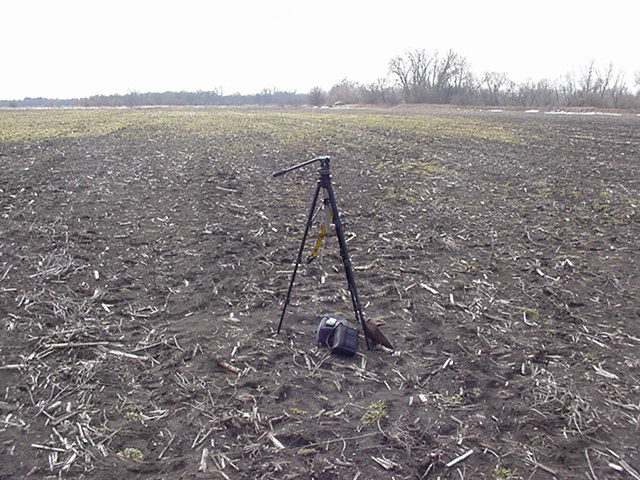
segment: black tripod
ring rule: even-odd
[[[331,216],[337,235],[349,290],[355,314],[356,320],[362,326],[368,350],[371,347],[355,280],[344,234],[344,229],[341,222],[331,182],[330,157],[318,157],[313,159],[273,173],[274,178],[291,171],[316,162],[320,162],[319,177],[317,185],[310,209],[300,247],[284,304],[277,331],[280,332],[293,287],[298,268],[302,260],[304,248],[309,231],[312,225],[319,195],[322,189],[324,193],[324,206],[330,208]]]

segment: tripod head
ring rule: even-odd
[[[318,157],[284,169],[277,171],[272,174],[273,177],[277,177],[285,174],[291,171],[319,161],[321,164],[320,171],[324,170],[329,171],[330,157],[326,156]]]

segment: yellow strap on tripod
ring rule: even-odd
[[[327,216],[325,220],[322,225],[318,238],[316,241],[315,246],[313,251],[307,258],[307,262],[310,263],[317,257],[323,240],[328,230],[328,226],[332,219],[331,208],[326,207],[327,212]]]

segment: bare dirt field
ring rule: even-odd
[[[329,110],[132,109],[128,110],[3,110],[0,119],[0,478],[175,479],[640,479],[640,117],[473,111]],[[337,357],[315,343],[315,328],[324,313],[353,314],[335,235],[329,235],[316,261],[301,266],[281,335],[275,332],[318,175],[313,165],[272,179],[271,172],[321,155],[331,156],[336,193],[366,317],[379,320],[396,350],[366,349],[362,335],[354,358]],[[310,251],[319,231],[315,224],[307,247]]]

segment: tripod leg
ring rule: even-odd
[[[287,307],[289,303],[291,294],[298,268],[301,262],[305,244],[310,229],[313,222],[314,212],[316,208],[318,198],[321,187],[321,182],[319,181],[316,188],[309,212],[303,236],[301,242],[297,258],[291,279],[278,326],[277,333],[280,333]]]
[[[348,284],[353,306],[357,321],[359,321],[362,327],[368,349],[371,349],[366,325],[352,268],[352,266],[345,238],[343,226],[341,222],[333,189],[329,180],[326,180],[323,185],[329,200],[333,217],[333,222],[335,226]]]

